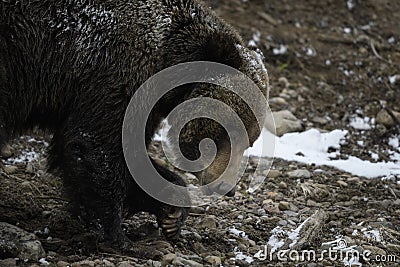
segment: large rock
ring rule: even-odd
[[[276,134],[277,136],[281,136],[287,133],[294,132],[302,131],[305,129],[304,128],[301,121],[296,118],[289,110],[282,110],[284,111],[272,112],[272,114],[274,118],[276,130]],[[271,132],[274,132],[273,127],[271,120],[267,120],[265,127]]]
[[[385,110],[383,109],[377,114],[376,121],[381,124],[387,127],[390,127],[396,125],[396,123],[392,116]],[[400,121],[400,113],[395,111],[392,111],[394,116],[397,120],[398,121]]]
[[[40,242],[34,234],[25,231],[17,227],[4,222],[0,222],[0,259],[9,258],[13,258],[28,259],[33,261],[37,261],[41,258],[45,258],[45,252]]]
[[[0,151],[0,157],[5,158],[10,158],[13,154],[12,148],[9,144],[5,144],[7,145],[4,145]]]

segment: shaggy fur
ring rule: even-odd
[[[242,40],[233,30],[206,8],[192,0],[0,0],[0,147],[5,145],[10,139],[37,125],[52,131],[54,135],[49,153],[50,170],[59,172],[63,179],[67,194],[75,205],[93,211],[101,221],[106,235],[113,243],[124,247],[129,243],[121,230],[121,215],[123,207],[131,211],[148,211],[156,214],[160,222],[171,214],[179,215],[175,223],[179,229],[186,215],[186,211],[160,203],[145,194],[131,177],[124,160],[121,142],[121,131],[125,110],[136,89],[152,75],[169,66],[187,61],[214,61],[226,64],[241,70],[256,81],[265,96],[267,96],[268,77],[261,65],[254,65],[255,55],[243,47]],[[174,90],[162,99],[152,113],[146,129],[146,142],[149,143],[161,120],[178,104],[192,97],[209,96],[225,101],[241,116],[250,134],[251,144],[261,131],[256,125],[254,117],[237,97],[213,86],[191,85]],[[187,125],[182,133],[181,148],[188,157],[195,158],[198,141],[207,136],[222,141],[227,135],[217,126],[202,119]],[[177,175],[153,162],[159,173],[168,180],[183,186],[183,180]],[[162,229],[168,237],[176,236],[180,229],[172,232]]]

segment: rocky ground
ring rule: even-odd
[[[209,205],[192,209],[180,239],[169,247],[162,259],[139,259],[104,250],[99,246],[99,233],[86,227],[64,210],[68,200],[61,194],[62,185],[60,179],[47,173],[45,153],[49,136],[34,131],[29,137],[25,136],[12,143],[12,156],[2,162],[0,175],[0,236],[11,236],[8,241],[0,240],[0,266],[37,266],[41,265],[60,266],[204,266],[398,266],[400,262],[400,178],[394,175],[373,179],[369,179],[324,166],[309,165],[275,159],[271,171],[266,168],[255,174],[253,159],[240,184],[239,189],[234,198],[221,198]],[[327,131],[337,129],[348,129],[346,141],[341,148],[341,158],[351,155],[374,162],[393,160],[388,151],[396,150],[388,140],[399,134],[400,90],[400,2],[381,0],[318,1],[208,0],[208,4],[223,18],[235,27],[249,44],[262,50],[270,73],[272,90],[270,104],[273,111],[290,112],[294,117],[284,124],[285,131],[291,130],[302,131],[312,127]],[[156,226],[155,218],[147,214],[138,214],[124,221],[125,231],[132,240],[148,239],[160,239]],[[250,194],[247,189],[249,180],[253,175],[268,176],[261,188]],[[370,127],[352,127],[359,119]],[[160,158],[158,144],[154,143],[153,155]],[[315,251],[316,259],[311,258],[311,251]]]

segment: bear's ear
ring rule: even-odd
[[[209,39],[204,46],[204,54],[207,61],[211,61],[220,63],[228,65],[234,68],[239,68],[241,65],[241,58],[239,49],[241,42],[239,38],[235,35],[227,34],[215,33]]]

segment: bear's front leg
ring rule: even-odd
[[[187,207],[174,206],[160,201],[149,195],[140,188],[133,178],[130,178],[125,205],[131,213],[142,211],[149,212],[156,215],[158,224],[161,229],[164,236],[168,239],[173,239],[179,237],[183,224],[187,217],[189,208]],[[153,161],[152,160],[153,165],[158,173],[165,179],[173,184],[185,187],[186,185],[183,179],[178,175]],[[175,198],[178,200],[183,198],[185,203],[189,203],[190,199],[189,195],[179,195],[172,193],[169,197],[171,200]],[[168,191],[168,188],[164,189]]]

